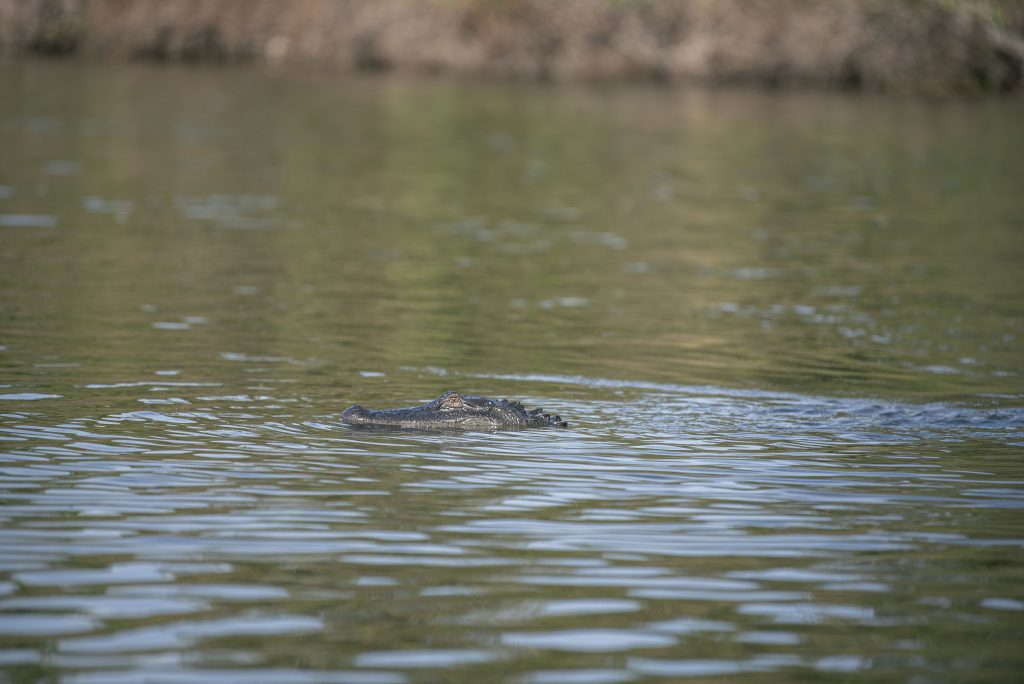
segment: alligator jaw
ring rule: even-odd
[[[415,408],[411,409],[385,409],[379,410],[367,409],[358,404],[343,411],[341,418],[344,423],[359,427],[387,427],[413,429],[451,429],[455,430],[468,429],[493,429],[501,426],[485,419],[476,419],[472,417],[444,416],[433,416],[415,412]]]

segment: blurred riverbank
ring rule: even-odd
[[[828,88],[934,95],[1024,91],[1024,3],[1019,0],[635,0],[317,0],[217,0],[0,0],[0,55],[10,58],[34,54],[120,61],[259,62],[292,67],[390,71],[556,81],[653,81]]]

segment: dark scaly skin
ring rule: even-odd
[[[374,410],[365,408],[357,404],[346,409],[341,416],[342,422],[356,426],[388,426],[397,428],[471,430],[518,429],[537,427],[568,427],[568,423],[562,420],[560,416],[543,413],[542,409],[526,410],[520,402],[472,395],[462,395],[454,391],[447,391],[431,402],[415,407]]]

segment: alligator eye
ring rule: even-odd
[[[454,392],[445,397],[444,398],[441,404],[441,408],[450,409],[458,409],[466,406],[462,396]]]

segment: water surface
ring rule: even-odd
[[[1024,353],[1022,105],[1012,101],[932,103],[804,94],[565,88],[278,74],[228,69],[162,69],[29,63],[0,69],[0,676],[12,682],[498,682],[542,684],[699,680],[1013,681],[1024,666],[1024,518]],[[458,434],[350,430],[337,417],[351,403],[388,407],[424,401],[446,389],[517,398],[569,419],[570,429]]]

